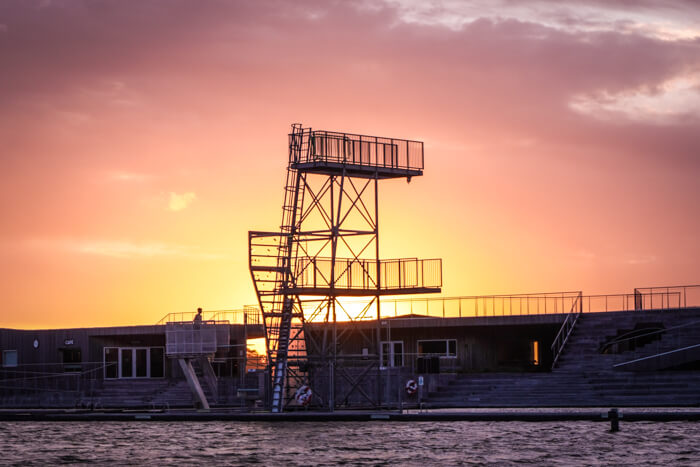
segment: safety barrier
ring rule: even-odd
[[[377,271],[377,261],[368,259],[336,258],[334,262],[331,258],[312,258],[302,257],[297,260],[295,271],[296,287],[301,288],[329,288],[332,281],[335,288],[342,289],[376,290],[379,281],[381,290],[404,289],[439,288],[442,286],[442,264],[441,259],[424,259],[410,258],[379,260],[379,275]]]

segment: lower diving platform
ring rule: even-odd
[[[302,257],[297,259],[294,277],[295,286],[288,291],[294,295],[323,296],[335,295],[346,296],[404,295],[409,294],[440,293],[442,285],[442,259],[427,259],[407,258],[380,260],[349,258],[326,258]]]

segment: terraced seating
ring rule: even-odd
[[[601,345],[613,338],[619,329],[633,329],[638,323],[653,322],[660,323],[667,329],[700,320],[700,308],[669,311],[644,311],[584,314],[577,325],[557,366],[551,373],[501,373],[456,375],[452,382],[427,395],[427,404],[432,407],[510,407],[643,406],[681,406],[700,405],[700,370],[669,370],[644,372],[622,371],[612,368],[615,364],[689,345],[700,343],[700,326],[691,326],[662,334],[660,339],[626,352],[615,354],[600,354]]]

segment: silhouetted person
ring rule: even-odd
[[[202,308],[197,308],[197,313],[193,320],[194,327],[195,329],[199,329],[202,322]]]

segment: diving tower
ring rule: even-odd
[[[249,231],[249,267],[263,317],[271,376],[271,410],[278,413],[294,401],[294,393],[299,387],[308,386],[310,373],[319,365],[336,371],[339,364],[336,355],[340,339],[335,326],[336,321],[351,321],[371,317],[381,318],[380,296],[432,293],[440,292],[442,284],[442,264],[440,259],[420,259],[414,258],[380,259],[379,228],[379,180],[410,178],[424,174],[424,144],[419,141],[315,130],[293,123],[289,141],[289,155],[280,230],[272,232]],[[332,336],[320,342],[304,331],[306,322],[332,322]],[[368,360],[378,367],[381,343],[379,326],[374,336],[368,338]],[[338,300],[344,297],[358,297],[366,300],[360,310],[348,311]],[[332,410],[335,405],[333,392],[329,390],[327,394],[315,393],[315,402]],[[315,357],[313,363],[309,358],[309,350]]]

